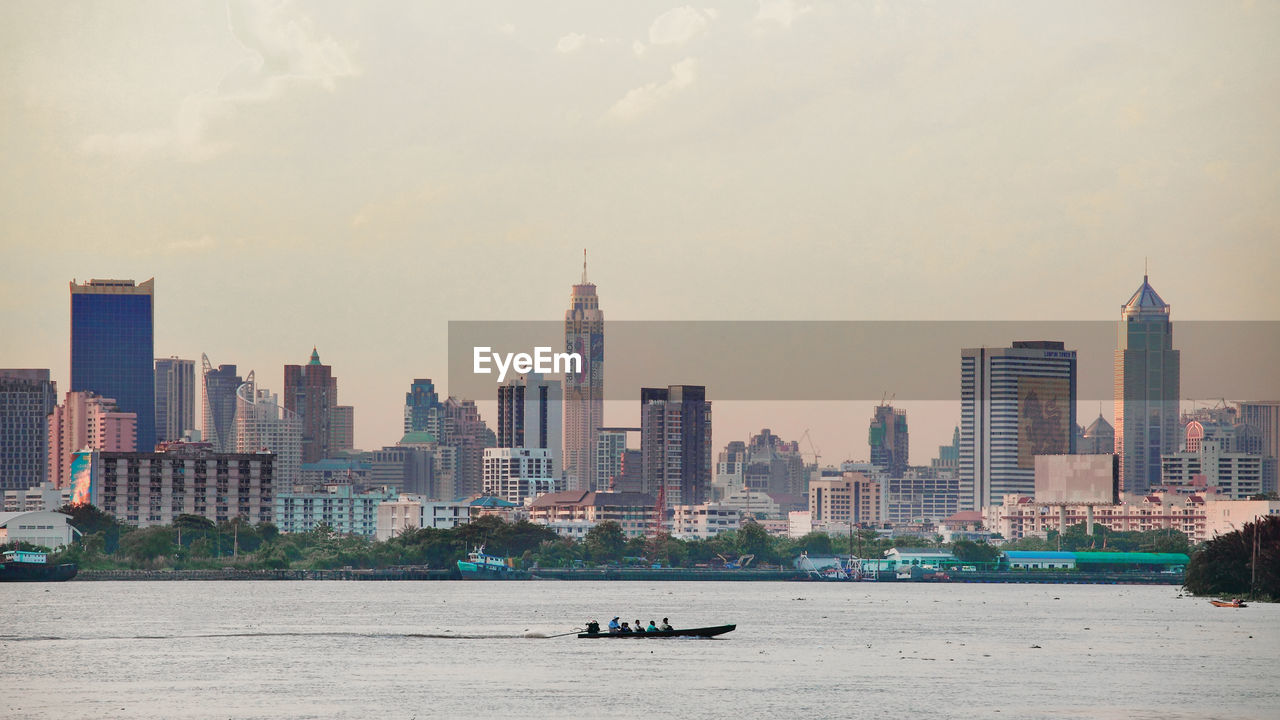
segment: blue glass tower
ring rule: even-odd
[[[154,392],[153,278],[137,285],[131,280],[94,280],[81,284],[71,281],[71,391],[94,391],[104,397],[115,399],[120,410],[137,414],[137,449],[149,453],[156,441]]]

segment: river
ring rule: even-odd
[[[1130,586],[675,582],[75,582],[1,585],[0,672],[9,718],[753,718],[1213,718],[1274,718],[1280,703],[1280,605],[1221,610],[1170,587]],[[569,631],[594,617],[604,624],[614,615],[687,627],[736,623],[738,630],[720,638],[630,641],[532,637]]]

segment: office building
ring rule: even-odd
[[[711,448],[712,434],[712,409],[703,386],[676,385],[665,388],[641,388],[641,443],[644,492],[659,497],[667,506],[701,504],[708,498],[712,476]]]
[[[881,488],[879,482],[861,473],[846,472],[836,476],[822,476],[809,482],[809,517],[813,526],[838,524],[875,525],[881,523]]]
[[[57,405],[57,391],[48,369],[0,369],[0,490],[22,490],[39,485],[47,479],[49,472],[50,453],[49,448],[49,417]]]
[[[937,476],[924,476],[909,472],[906,477],[880,477],[881,493],[881,521],[892,526],[935,524],[959,512],[961,491],[959,478],[952,474]]]
[[[58,405],[49,416],[48,433],[48,481],[58,488],[68,487],[71,479],[71,469],[75,454],[84,449],[117,452],[137,452],[136,436],[138,420],[135,413],[120,411],[114,399],[103,398],[91,392],[67,392],[62,405]]]
[[[244,381],[237,373],[237,367],[233,364],[219,365],[217,369],[213,368],[206,353],[202,355],[202,413],[201,440],[211,444],[215,452],[234,452],[236,447],[235,433],[236,393]]]
[[[569,308],[565,313],[565,352],[578,354],[582,360],[579,372],[566,371],[564,379],[564,452],[563,463],[569,489],[592,490],[593,479],[597,477],[594,466],[598,432],[603,423],[604,375],[604,321],[594,284],[588,281],[585,252],[581,282],[572,287]]]
[[[449,459],[441,457],[451,465],[453,477],[453,495],[466,497],[478,494],[482,491],[483,461],[484,449],[497,446],[496,435],[483,420],[474,401],[460,399],[450,396],[434,411],[438,419],[433,423],[439,427],[439,434],[434,436],[441,445],[452,449]]]
[[[405,396],[404,417],[404,433],[425,432],[438,433],[438,428],[432,426],[433,412],[440,404],[439,397],[431,379],[415,379]]]
[[[1115,452],[1120,455],[1120,485],[1125,492],[1141,493],[1161,483],[1161,456],[1179,450],[1180,352],[1173,348],[1171,309],[1153,289],[1145,275],[1142,284],[1122,309],[1118,332],[1118,342],[1114,357],[1115,400]]]
[[[352,452],[354,448],[354,407],[347,405],[338,405],[332,408],[327,455],[333,457]]]
[[[235,449],[240,454],[266,452],[274,453],[274,478],[280,487],[290,487],[300,482],[302,458],[302,421],[297,414],[280,405],[277,395],[266,389],[257,387],[254,374],[251,370],[246,380],[237,390],[237,407],[235,415]]]
[[[1081,431],[1077,444],[1076,453],[1093,455],[1100,454],[1113,454],[1115,450],[1115,432],[1113,427],[1101,414],[1088,426]]]
[[[1238,404],[1240,422],[1256,429],[1260,439],[1259,453],[1264,457],[1264,492],[1277,492],[1280,488],[1280,473],[1277,461],[1280,456],[1280,401],[1246,401]]]
[[[333,376],[331,366],[322,364],[315,347],[307,365],[284,365],[284,407],[299,416],[302,424],[302,462],[311,463],[331,456],[330,440],[334,409],[338,403],[338,391],[337,378]]]
[[[155,359],[155,424],[158,442],[181,441],[188,437],[190,432],[196,429],[194,420],[195,398],[195,386],[194,361],[172,357]]]
[[[1223,437],[1205,437],[1196,441],[1193,449],[1162,455],[1162,473],[1160,486],[1190,486],[1202,479],[1204,485],[1214,488],[1225,497],[1234,500],[1244,500],[1263,491],[1263,455],[1231,451],[1228,438]]]
[[[1034,493],[1034,456],[1041,454],[1065,454],[1075,452],[1076,430],[1077,361],[1075,351],[1066,350],[1062,341],[1013,342],[1012,347],[964,349],[961,354],[961,419],[959,465],[962,510],[979,510],[1010,494],[1028,495]]]
[[[626,478],[624,465],[628,450],[638,451],[638,446],[631,444],[631,438],[639,439],[640,428],[610,427],[602,428],[597,432],[595,471],[595,486],[603,490],[618,491],[624,490],[621,485],[631,479],[637,480],[633,486],[624,489],[635,492],[640,492],[638,463],[632,463],[633,478]]]
[[[203,444],[173,443],[160,452],[124,452],[94,451],[91,458],[92,475],[90,498],[93,504],[124,522],[142,527],[171,524],[181,514],[198,515],[218,524],[238,517],[251,524],[272,521],[275,484],[274,455],[270,453],[216,453]]]
[[[115,400],[121,412],[135,413],[137,420],[137,447],[150,451],[156,444],[153,320],[154,302],[154,279],[136,285],[132,280],[94,280],[81,284],[71,281],[71,391],[88,391]]]
[[[900,477],[904,475],[908,466],[909,441],[907,420],[905,411],[897,410],[889,405],[883,404],[876,407],[870,424],[868,436],[871,463],[889,476]]]
[[[958,475],[960,442],[960,430],[958,426],[954,428],[952,444],[939,446],[938,456],[931,460],[930,469],[934,471],[935,476]]]
[[[552,461],[551,476],[557,479],[561,476],[561,454],[563,450],[563,397],[561,381],[549,380],[537,373],[530,373],[510,380],[498,387],[498,416],[497,445],[503,448],[534,448],[547,450]]]

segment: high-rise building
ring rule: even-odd
[[[1006,494],[1034,495],[1034,456],[1041,454],[1067,454],[1075,452],[1076,430],[1077,359],[1075,351],[1066,350],[1062,341],[1013,342],[1013,347],[964,349],[961,354],[962,403],[959,464],[962,509],[972,511],[1000,501]]]
[[[706,400],[705,386],[674,385],[667,388],[641,388],[641,440],[644,492],[657,496],[664,492],[666,506],[699,504],[707,501],[712,477],[711,447],[712,435],[711,401]]]
[[[958,426],[954,428],[952,444],[939,446],[938,456],[931,461],[931,468],[935,476],[951,475],[955,476],[958,471],[960,442],[960,430]]]
[[[156,358],[155,363],[155,421],[158,442],[181,441],[189,431],[195,430],[194,415],[195,382],[194,361],[174,358]]]
[[[47,479],[49,458],[49,416],[57,405],[57,391],[48,369],[0,369],[0,490],[25,490],[39,485]]]
[[[603,490],[617,490],[617,484],[622,478],[624,471],[623,465],[627,450],[632,447],[628,439],[633,435],[638,436],[641,429],[637,428],[614,427],[608,428],[601,427],[597,434],[595,470],[596,474],[595,486]],[[633,491],[639,491],[638,485]]]
[[[1103,416],[1100,411],[1099,416],[1088,426],[1084,428],[1077,443],[1077,453],[1094,455],[1099,454],[1113,454],[1115,450],[1115,432],[1113,427]]]
[[[154,304],[154,284],[152,278],[137,285],[131,280],[104,280],[94,279],[82,284],[71,281],[71,391],[90,391],[116,400],[121,411],[137,415],[137,446],[146,451],[152,450],[156,442],[153,320]]]
[[[552,462],[551,477],[558,480],[561,476],[562,428],[563,395],[561,381],[549,380],[537,373],[530,373],[513,379],[498,387],[498,418],[497,445],[503,448],[532,448],[548,450]]]
[[[1260,453],[1264,459],[1263,492],[1276,492],[1280,487],[1280,478],[1277,460],[1280,455],[1280,401],[1248,401],[1239,403],[1239,421],[1257,430],[1260,438]]]
[[[352,452],[354,448],[354,407],[347,405],[339,405],[332,408],[328,447],[330,456]]]
[[[883,404],[876,407],[869,429],[868,440],[870,447],[870,462],[892,477],[904,477],[907,468],[909,448],[907,419],[905,411],[895,409],[889,405]]]
[[[244,381],[237,373],[236,365],[223,364],[214,370],[206,353],[202,355],[202,441],[211,444],[215,452],[234,452],[236,447],[235,428],[235,417],[237,402],[237,391]]]
[[[237,453],[252,453],[269,452],[275,454],[274,477],[280,487],[288,487],[300,482],[302,458],[302,421],[298,415],[279,404],[277,395],[255,385],[255,373],[251,370],[245,381],[237,390],[237,403],[235,417],[235,448]]]
[[[787,442],[772,433],[770,429],[764,428],[758,434],[751,436],[744,446],[744,455],[741,462],[742,484],[751,490],[773,494],[802,495],[806,492],[808,480],[798,442],[794,441]],[[731,442],[722,456],[730,463],[731,453],[735,446]]]
[[[305,365],[285,365],[284,370],[284,405],[287,410],[297,413],[302,423],[302,462],[311,463],[331,456],[330,440],[333,408],[338,404],[337,378],[332,375],[332,367],[321,363],[317,350],[314,346],[309,362]]]
[[[1125,492],[1142,493],[1161,483],[1161,455],[1179,451],[1180,351],[1173,349],[1170,308],[1153,289],[1145,274],[1142,284],[1122,309],[1114,358],[1115,452],[1120,455],[1120,485]]]
[[[483,452],[483,479],[482,492],[486,495],[496,496],[518,504],[545,494],[556,491],[557,480],[553,474],[554,460],[550,450],[543,448],[513,447],[486,448]]]
[[[439,397],[431,379],[415,379],[405,397],[404,416],[404,433],[421,432],[428,432],[437,433],[439,429],[430,427],[434,411],[440,404]]]
[[[136,413],[120,411],[114,399],[100,397],[91,391],[67,392],[62,405],[56,406],[49,416],[48,437],[49,458],[47,479],[58,488],[68,487],[71,481],[72,467],[76,453],[84,449],[117,452],[133,452],[137,450],[136,438],[138,419]]]
[[[580,372],[565,372],[564,399],[564,468],[569,490],[596,490],[591,485],[596,476],[594,465],[597,435],[603,422],[604,374],[604,321],[594,284],[588,281],[585,252],[581,282],[572,287],[569,307],[565,315],[565,340],[566,352],[579,354],[582,360]]]
[[[497,446],[496,435],[483,420],[474,401],[460,399],[450,396],[435,411],[439,419],[432,422],[439,427],[439,434],[435,436],[442,446],[452,448],[451,457],[440,457],[442,470],[452,467],[454,482],[453,492],[460,497],[467,497],[481,493],[482,487],[483,463],[484,448]]]

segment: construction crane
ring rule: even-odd
[[[882,396],[882,400],[879,406],[883,407],[891,405],[896,397],[896,392],[892,393],[886,391]]]
[[[814,458],[813,460],[815,468],[820,468],[819,462],[820,454],[813,441],[810,434],[810,430],[806,428],[801,438],[801,441],[807,441]]]

